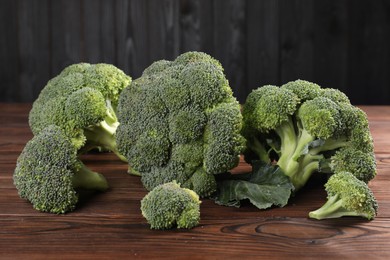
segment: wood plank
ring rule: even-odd
[[[390,66],[390,51],[388,47],[390,44],[390,20],[389,3],[386,1],[361,1],[360,4],[354,4],[349,6],[348,13],[348,64],[349,68],[348,73],[348,84],[350,87],[347,92],[354,104],[379,104],[389,105],[390,101],[389,97],[390,89],[388,69],[380,70]]]
[[[74,0],[60,0],[56,1],[50,1],[49,9],[50,9],[50,32],[51,70],[51,77],[52,77],[58,74],[66,67],[70,65],[81,61],[81,25],[81,16],[80,1]]]
[[[128,71],[133,78],[137,78],[142,75],[143,70],[151,64],[152,60],[149,53],[150,47],[149,33],[148,24],[148,19],[152,19],[148,12],[148,1],[137,0],[129,1],[128,13],[129,13],[126,30],[123,34],[126,35],[126,48],[125,50],[128,55],[129,62],[128,67],[129,65]]]
[[[309,221],[305,219],[277,218],[262,218],[221,220],[216,224],[212,221],[205,221],[200,228],[192,230],[156,231],[147,230],[147,224],[140,219],[116,219],[101,217],[92,218],[88,217],[52,216],[49,222],[39,217],[26,217],[22,219],[11,217],[6,220],[0,220],[0,224],[4,227],[0,242],[3,246],[0,256],[20,256],[51,257],[60,255],[65,258],[84,258],[93,255],[87,248],[92,249],[94,258],[135,256],[146,258],[155,258],[175,256],[180,258],[231,257],[238,257],[276,259],[296,257],[308,259],[317,257],[321,253],[321,259],[342,259],[358,255],[363,258],[376,259],[387,259],[390,255],[388,244],[390,224],[388,220],[378,220],[375,224],[348,219],[336,221]],[[60,236],[53,236],[53,233],[60,233]],[[370,243],[366,242],[370,237]]]
[[[313,66],[315,63],[313,55],[314,50],[313,39],[315,33],[315,29],[313,26],[314,19],[313,8],[313,1],[300,0],[298,1],[280,1],[280,18],[281,16],[280,25],[280,80],[282,84],[292,80],[301,79],[310,81],[314,81],[314,77]]]
[[[19,54],[18,23],[17,17],[18,9],[16,1],[0,1],[0,17],[2,18],[2,22],[0,22],[0,30],[1,34],[0,43],[0,80],[1,84],[0,93],[0,100],[9,102],[11,101],[15,102],[23,98],[20,94],[21,88],[19,77]]]
[[[215,51],[214,50],[215,48],[213,38],[214,31],[214,27],[212,26],[214,17],[211,15],[213,12],[213,1],[191,0],[184,0],[180,2],[180,53],[183,53],[187,51],[202,51],[214,56]]]
[[[247,86],[245,90],[240,85],[240,90],[242,97],[246,97],[249,93],[251,89],[255,89],[264,85],[280,85],[280,29],[279,31],[281,18],[279,15],[280,1],[270,0],[266,0],[264,1],[247,1],[247,29],[247,64],[246,68],[247,78]]]
[[[121,51],[117,47],[117,41],[115,33],[116,33],[115,27],[116,25],[115,21],[116,11],[115,7],[116,1],[101,1],[100,24],[101,32],[100,30],[101,52],[101,58],[102,56],[101,62],[112,64],[116,65],[117,61],[116,60],[117,54],[116,56],[117,51]]]
[[[315,17],[313,23],[314,31],[313,46],[313,70],[315,82],[323,87],[334,88],[339,89],[347,94],[353,91],[352,86],[348,86],[347,82],[348,66],[348,10],[349,6],[347,1],[344,0],[340,1],[315,1],[313,4],[313,12]]]
[[[179,1],[171,0],[149,0],[147,3],[147,17],[149,18],[147,23],[148,39],[148,45],[144,46],[149,54],[149,65],[154,61],[162,59],[172,60],[179,55],[179,46],[180,42],[179,33]]]
[[[114,12],[114,18],[115,30],[114,32],[116,51],[115,50],[116,56],[116,65],[126,73],[129,75],[130,74],[130,67],[129,67],[131,55],[130,54],[130,47],[132,43],[128,36],[129,26],[129,19],[130,13],[129,11],[130,1],[124,0],[115,1]],[[134,77],[134,75],[130,75],[130,76]]]
[[[246,2],[242,1],[228,0],[230,1],[220,0],[215,0],[214,3],[214,49],[213,53],[215,58],[219,60],[224,68],[226,76],[235,95],[239,102],[244,102],[246,95],[245,86],[247,85],[246,78],[246,35],[245,31],[246,23]]]
[[[85,62],[94,63],[92,64],[102,62],[102,40],[103,36],[101,32],[101,1],[91,0],[84,0],[80,6],[81,24],[82,37],[81,48],[81,54],[82,58]]]
[[[37,1],[22,0],[18,2],[18,40],[20,67],[18,78],[20,79],[20,95],[19,102],[25,102],[35,100],[38,96],[41,90],[50,78],[50,52],[49,29],[49,5],[47,0]]]

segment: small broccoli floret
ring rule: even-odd
[[[242,131],[247,141],[247,151],[244,152],[246,161],[250,162],[259,159],[265,162],[275,162],[291,180],[297,190],[304,186],[313,173],[320,171],[331,173],[343,170],[353,171],[358,178],[367,182],[375,176],[375,166],[373,144],[366,115],[358,108],[351,105],[347,96],[339,90],[331,89],[322,89],[316,84],[301,80],[296,80],[279,87],[266,85],[251,92],[243,107],[244,126]]]
[[[244,140],[240,133],[242,126],[242,118],[239,105],[233,95],[220,63],[208,55],[200,52],[188,52],[179,56],[173,61],[157,61],[144,71],[143,75],[134,81],[132,85],[125,89],[121,94],[118,107],[118,118],[121,123],[118,128],[116,138],[120,153],[126,156],[129,162],[131,173],[140,174],[144,186],[149,190],[161,184],[175,180],[184,186],[192,189],[202,197],[207,197],[216,190],[215,174],[223,173],[236,166],[239,161],[239,157],[244,145]]]
[[[337,151],[331,158],[330,166],[333,173],[344,172],[351,172],[356,177],[361,180],[367,183],[371,180],[376,176],[376,163],[375,158],[373,153],[364,152],[353,147],[348,146]]]
[[[116,111],[119,95],[123,89],[130,84],[131,78],[112,65],[106,64],[97,64],[93,65],[86,63],[81,63],[72,65],[66,68],[57,76],[48,82],[33,105],[29,115],[29,120],[30,126],[34,134],[38,134],[46,127],[50,125],[56,125],[62,128],[71,139],[74,145],[78,148],[80,153],[96,148],[100,150],[110,150],[117,154],[121,160],[127,160],[118,152],[115,139],[115,133],[119,123],[116,115]]]
[[[316,97],[320,96],[321,93],[322,95],[322,90],[320,86],[317,84],[303,80],[297,80],[286,83],[280,87],[283,89],[288,89],[295,93],[294,94],[298,96],[301,101],[302,102],[313,99]]]
[[[198,225],[200,220],[200,203],[199,196],[192,190],[185,188],[181,188],[179,184],[174,181],[157,186],[144,197],[141,202],[141,208],[142,214],[146,219],[152,229],[169,229],[174,227],[190,229]]]
[[[325,186],[325,188],[328,194],[327,201],[322,207],[309,213],[309,217],[317,219],[336,218],[347,216],[357,216],[369,219],[370,220],[376,217],[378,207],[377,202],[372,192],[369,188],[366,183],[356,178],[352,173],[346,172],[341,172],[331,176]]]
[[[74,209],[78,199],[77,189],[90,189],[100,191],[105,191],[108,187],[106,179],[100,174],[92,171],[85,166],[77,157],[77,150],[66,134],[57,126],[51,125],[44,129],[37,135],[32,138],[26,145],[18,159],[14,175],[14,183],[18,191],[21,198],[25,198],[32,203],[34,208],[40,211],[55,213],[65,213]]]

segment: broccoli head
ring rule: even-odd
[[[327,201],[322,207],[309,213],[309,217],[317,219],[336,218],[347,216],[358,216],[366,218],[370,220],[376,217],[378,207],[377,202],[372,192],[366,183],[356,178],[352,173],[346,172],[340,172],[336,174],[333,174],[325,185],[326,190],[328,194]]]
[[[199,52],[188,52],[179,56],[173,61],[157,61],[145,69],[141,77],[137,79],[127,88],[121,94],[118,107],[118,118],[121,123],[118,128],[116,137],[119,151],[128,159],[131,173],[140,174],[144,186],[149,190],[161,184],[176,180],[184,187],[192,189],[202,197],[208,196],[216,190],[216,183],[214,175],[225,172],[238,164],[240,154],[244,145],[244,140],[240,133],[242,125],[242,116],[240,112],[240,107],[233,95],[220,63],[207,54]]]
[[[40,211],[55,213],[65,213],[74,209],[78,199],[77,189],[88,189],[100,191],[105,191],[108,187],[107,181],[101,174],[94,172],[89,169],[78,159],[77,150],[69,138],[59,126],[51,125],[42,130],[27,143],[19,157],[17,163],[13,178],[20,197],[26,199],[31,202],[34,208]]]
[[[179,184],[174,181],[157,186],[144,197],[141,201],[141,207],[142,215],[146,218],[152,229],[168,229],[177,226],[177,228],[185,228],[189,229],[197,226],[200,220],[200,203],[199,196],[192,190],[185,188],[181,188]]]
[[[29,124],[34,135],[38,134],[49,125],[56,125],[62,128],[65,133],[70,137],[74,145],[83,152],[96,148],[103,150],[110,150],[114,152],[123,160],[126,159],[118,153],[114,135],[119,123],[117,119],[116,112],[119,96],[122,90],[130,84],[131,78],[113,65],[105,64],[97,64],[79,63],[67,67],[57,76],[50,80],[42,90],[39,96],[35,101],[29,115]]]
[[[296,80],[288,83],[280,87],[267,85],[252,91],[249,95],[243,107],[243,115],[244,121],[243,134],[247,141],[247,149],[244,153],[248,162],[259,159],[266,162],[275,162],[291,180],[297,190],[303,186],[314,172],[336,173],[342,171],[350,171],[360,179],[368,182],[376,175],[376,166],[374,156],[373,143],[369,129],[367,117],[364,112],[350,103],[348,97],[340,91],[335,89],[323,89],[317,84],[301,80]]]

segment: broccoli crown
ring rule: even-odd
[[[185,188],[181,188],[179,184],[174,181],[157,186],[144,197],[141,201],[141,208],[142,214],[150,225],[152,229],[168,229],[177,226],[177,228],[185,228],[189,229],[197,226],[200,220],[200,203],[199,196],[192,190]]]
[[[57,76],[50,80],[42,90],[38,98],[34,103],[29,115],[29,121],[32,131],[35,135],[39,133],[46,127],[50,125],[56,125],[61,127],[72,140],[74,144],[78,149],[86,145],[85,150],[96,148],[104,148],[116,152],[116,147],[114,134],[119,123],[118,123],[115,111],[118,103],[119,95],[124,88],[130,84],[131,78],[113,65],[105,64],[93,64],[81,63],[68,66]],[[88,128],[88,132],[84,131]]]
[[[358,178],[367,182],[375,176],[375,166],[373,143],[366,114],[360,109],[352,105],[346,95],[337,89],[323,89],[317,84],[302,80],[295,80],[280,87],[267,85],[252,91],[249,95],[243,107],[243,134],[247,141],[247,149],[244,153],[248,162],[259,159],[266,162],[275,161],[290,178],[297,190],[305,184],[313,172],[331,169],[331,173],[342,171],[349,171],[354,173]]]
[[[185,187],[193,189],[202,197],[210,195],[217,188],[213,174],[222,173],[237,166],[244,143],[243,138],[240,133],[242,125],[242,116],[240,112],[240,107],[233,95],[220,63],[207,54],[199,52],[188,52],[179,56],[173,61],[157,61],[148,67],[140,78],[134,80],[132,84],[122,92],[119,100],[118,111],[118,118],[121,123],[118,128],[116,138],[119,150],[128,160],[133,172],[141,174],[144,185],[149,191],[160,184],[174,180],[179,182]]]
[[[338,172],[340,173],[333,174],[325,185],[326,190],[328,194],[327,201],[322,207],[309,213],[309,217],[319,219],[332,218],[336,218],[344,216],[358,216],[366,218],[370,220],[376,217],[378,207],[377,202],[372,192],[366,183],[356,178],[352,173],[346,172]]]
[[[44,129],[27,143],[19,157],[17,163],[14,173],[14,183],[21,197],[26,199],[32,203],[34,208],[40,211],[55,213],[64,213],[73,210],[78,200],[76,189],[81,188],[93,189],[103,191],[108,188],[106,180],[103,176],[88,169],[77,157],[77,150],[66,134],[58,126],[52,125]]]

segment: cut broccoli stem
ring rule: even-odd
[[[107,182],[104,176],[101,174],[93,171],[86,166],[80,161],[79,166],[79,167],[73,176],[72,180],[73,186],[76,189],[80,188],[83,189],[88,189],[100,191],[104,191],[108,189],[109,187]]]
[[[345,209],[343,206],[343,201],[339,198],[338,194],[333,196],[329,197],[326,203],[320,208],[316,210],[309,213],[309,217],[312,218],[320,220],[322,219],[331,218],[339,218],[345,216],[358,216],[367,217],[365,214],[359,213]]]

